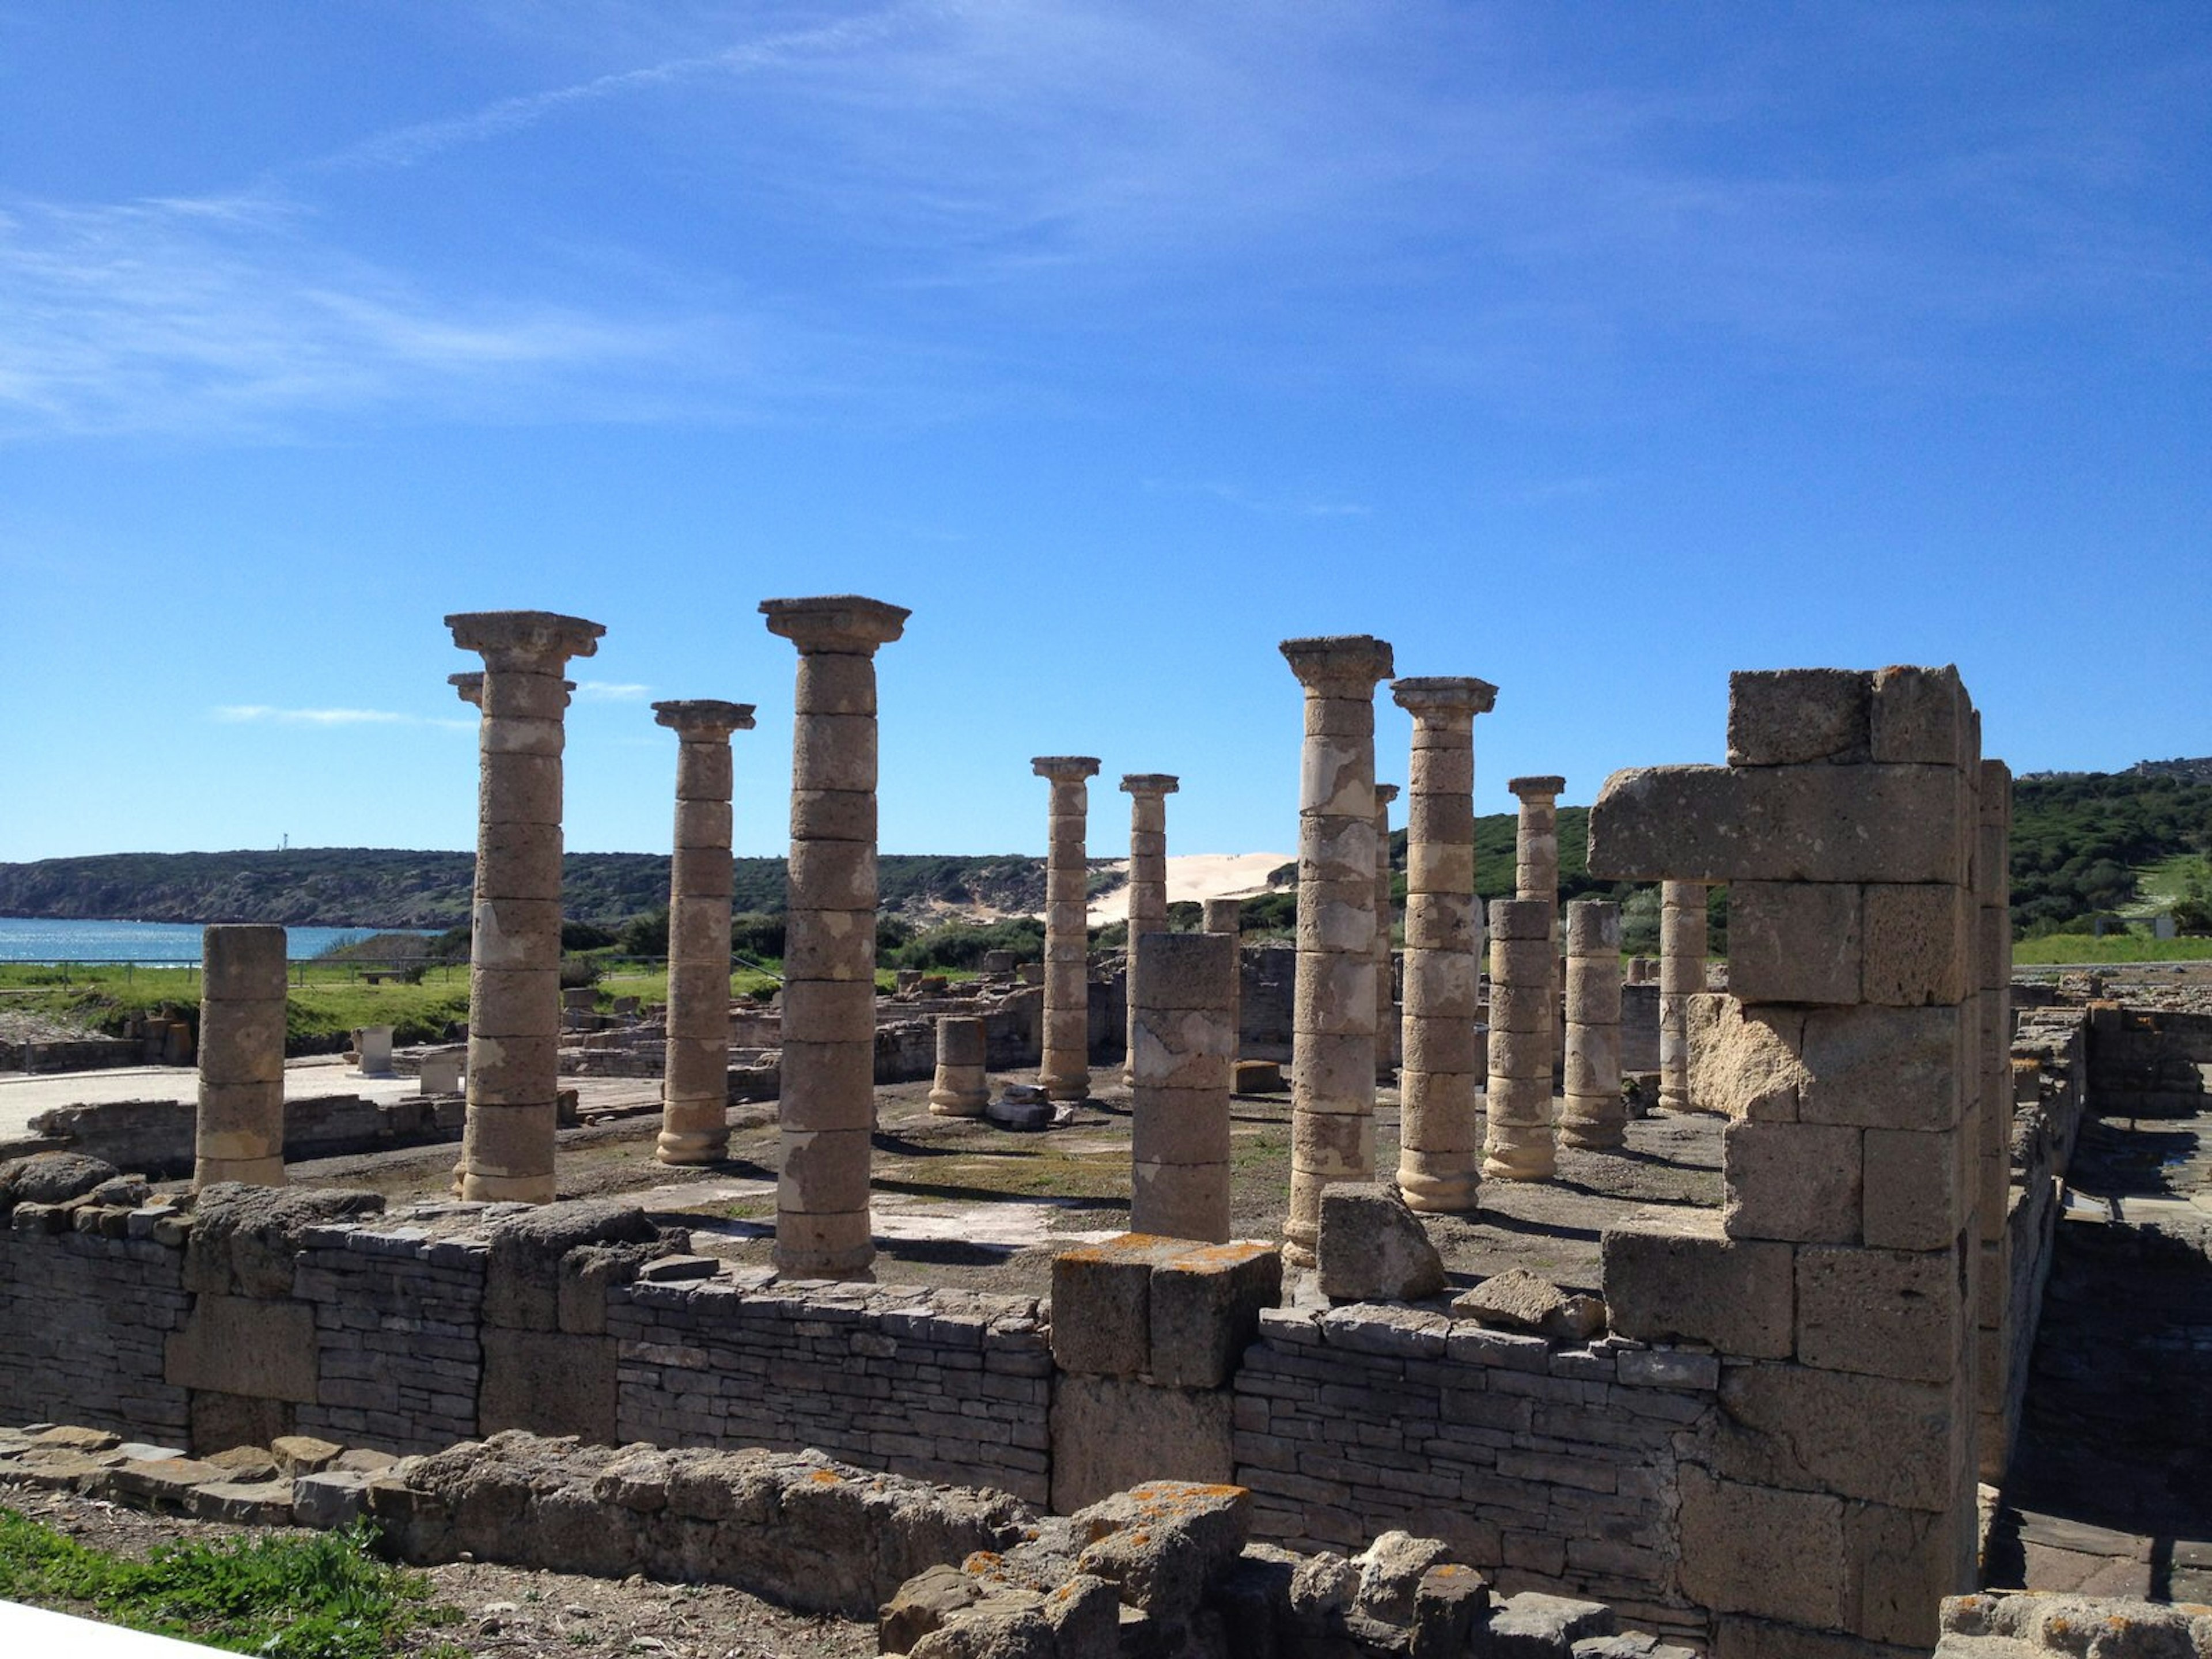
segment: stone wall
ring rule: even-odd
[[[14,1230],[0,1234],[0,1417],[12,1422],[66,1421],[156,1440],[176,1441],[186,1433],[189,1418],[188,1393],[164,1378],[164,1351],[170,1334],[183,1325],[191,1299],[181,1285],[181,1251],[173,1243],[156,1243],[151,1221],[137,1225],[138,1237],[110,1237],[94,1232]]]
[[[191,1098],[113,1102],[55,1108],[34,1115],[28,1126],[42,1145],[77,1152],[157,1178],[188,1175],[193,1170],[196,1104]],[[284,1152],[290,1162],[367,1152],[459,1138],[463,1103],[459,1095],[412,1097],[385,1103],[341,1094],[287,1101],[284,1109]]]
[[[2088,1008],[2092,1030],[2089,1086],[2102,1115],[2133,1117],[2191,1115],[2207,1108],[2204,1073],[2198,1068],[2212,1062],[2212,1015],[2128,1009],[2116,1001],[2099,1000]]]

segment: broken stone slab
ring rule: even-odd
[[[69,1425],[57,1425],[27,1431],[33,1443],[40,1446],[89,1454],[117,1449],[121,1443],[121,1436],[107,1431]]]
[[[295,1435],[276,1437],[270,1442],[270,1451],[280,1472],[289,1479],[318,1473],[335,1463],[344,1449],[337,1443],[310,1436]]]
[[[292,1516],[298,1524],[325,1529],[333,1529],[349,1525],[366,1512],[366,1491],[372,1476],[360,1472],[328,1469],[301,1474],[290,1483]]]
[[[1572,1644],[1573,1659],[1698,1659],[1693,1650],[1664,1643],[1653,1634],[1632,1632],[1610,1636],[1583,1638]]]
[[[110,1498],[159,1510],[168,1506],[188,1511],[196,1487],[226,1483],[226,1472],[214,1463],[187,1458],[122,1462],[106,1471],[103,1484]]]
[[[1584,1341],[1604,1328],[1604,1304],[1597,1297],[1570,1293],[1528,1269],[1516,1267],[1491,1277],[1455,1299],[1450,1308],[1455,1317],[1471,1318],[1491,1328],[1534,1332],[1563,1340]]]
[[[0,1215],[21,1204],[58,1205],[70,1202],[118,1178],[120,1173],[113,1165],[85,1154],[61,1152],[36,1153],[0,1163]]]
[[[1574,1644],[1586,1638],[1607,1637],[1615,1633],[1616,1620],[1613,1609],[1606,1605],[1528,1591],[1505,1598],[1492,1607],[1488,1626],[1492,1659],[1570,1659]]]
[[[1380,1183],[1338,1182],[1322,1192],[1316,1249],[1320,1291],[1332,1302],[1419,1300],[1440,1293],[1446,1281],[1441,1256],[1419,1221],[1392,1188]]]
[[[1352,1564],[1359,1572],[1359,1587],[1353,1601],[1357,1610],[1369,1617],[1393,1625],[1408,1625],[1413,1620],[1417,1589],[1429,1570],[1449,1562],[1450,1548],[1438,1539],[1417,1538],[1403,1530],[1382,1532]]]
[[[986,1593],[979,1581],[959,1567],[939,1564],[904,1584],[878,1614],[878,1652],[886,1655],[906,1655],[920,1638],[941,1627],[950,1618],[976,1604]]]
[[[248,1481],[222,1480],[195,1486],[186,1504],[190,1511],[196,1518],[246,1525],[284,1525],[294,1519],[294,1483],[289,1480]]]
[[[1004,1095],[986,1103],[982,1114],[985,1120],[1000,1127],[1013,1131],[1036,1131],[1052,1125],[1055,1115],[1053,1103],[1038,1091],[1035,1099],[1014,1099],[1012,1088]]]
[[[1078,1568],[1113,1584],[1121,1601],[1157,1621],[1174,1623],[1194,1613],[1211,1583],[1236,1564],[1249,1537],[1250,1494],[1242,1486],[1173,1481],[1149,1481],[1080,1510],[1073,1517],[1076,1536],[1087,1540],[1077,1559]]]

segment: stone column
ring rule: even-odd
[[[1545,1034],[1556,1073],[1562,1057],[1561,979],[1558,905],[1559,857],[1555,803],[1565,783],[1559,776],[1532,776],[1509,780],[1508,789],[1519,799],[1516,855],[1516,897],[1545,904],[1549,913],[1549,938],[1553,957],[1550,977],[1552,990]]]
[[[1169,931],[1165,866],[1165,795],[1177,792],[1180,780],[1170,775],[1124,775],[1119,787],[1132,796],[1127,982],[1127,1030],[1133,1034],[1136,1012],[1139,1003],[1139,963],[1135,942],[1143,933]],[[1133,1060],[1125,1056],[1123,1081],[1131,1087],[1135,1084]]]
[[[1669,881],[1662,884],[1660,987],[1660,1108],[1679,1112],[1694,1109],[1690,1096],[1688,1047],[1685,1023],[1687,998],[1704,993],[1708,937],[1705,884],[1695,882]]]
[[[1225,1243],[1231,1233],[1231,1113],[1235,1044],[1231,1012],[1237,946],[1224,934],[1151,932],[1133,941],[1146,1002],[1133,1013],[1131,1046],[1135,1082],[1133,1108],[1132,1232]]]
[[[754,706],[714,700],[654,702],[655,720],[679,735],[669,922],[669,971],[663,1118],[655,1158],[671,1165],[709,1164],[726,1156],[732,894],[732,732],[754,729]]]
[[[1304,735],[1301,769],[1297,951],[1293,996],[1291,1188],[1284,1258],[1295,1267],[1315,1266],[1322,1190],[1331,1182],[1373,1179],[1376,1057],[1375,914],[1374,686],[1393,671],[1391,647],[1370,635],[1290,639],[1279,647],[1304,690]]]
[[[225,1181],[265,1186],[284,1186],[284,1065],[287,933],[280,925],[217,925],[204,928],[193,1188]]]
[[[1566,979],[1564,1085],[1558,1138],[1569,1146],[1597,1151],[1623,1146],[1627,1111],[1621,1091],[1620,1043],[1622,1000],[1620,955],[1621,921],[1619,905],[1611,902],[1584,899],[1565,906]]]
[[[1390,830],[1388,807],[1399,797],[1399,786],[1378,782],[1375,787],[1376,853],[1375,878],[1376,936],[1374,948],[1376,978],[1376,1078],[1378,1084],[1389,1081],[1395,1075],[1398,1060],[1397,1004],[1393,981],[1393,921],[1392,874],[1389,849]]]
[[[937,1051],[933,1085],[929,1096],[929,1108],[933,1115],[949,1117],[975,1117],[981,1115],[988,1100],[987,1026],[981,1017],[945,1015],[937,1019]]]
[[[1491,972],[1486,1150],[1482,1174],[1490,1179],[1547,1180],[1554,1174],[1556,1159],[1552,1110],[1552,1034],[1553,911],[1540,900],[1498,900],[1490,903]]]
[[[561,912],[563,719],[569,695],[562,673],[569,658],[594,654],[602,624],[538,611],[458,613],[444,618],[459,647],[482,653],[479,822],[471,952],[466,1116],[462,1152],[461,1196],[465,1200],[548,1202],[554,1199]]]
[[[787,1278],[864,1279],[872,1276],[869,1188],[873,1123],[878,740],[875,651],[901,636],[909,611],[869,599],[849,595],[765,600],[760,607],[771,633],[793,641],[798,648],[779,1123],[781,1162],[774,1264]]]
[[[1394,699],[1413,720],[1408,788],[1405,978],[1398,1185],[1408,1206],[1427,1212],[1465,1212],[1474,1209],[1480,1178],[1479,1108],[1483,1077],[1477,1030],[1483,927],[1474,887],[1473,719],[1494,707],[1497,687],[1472,677],[1397,679],[1391,686]]]
[[[1042,1041],[1039,1083],[1051,1100],[1083,1100],[1089,1095],[1087,886],[1085,839],[1087,779],[1099,772],[1100,761],[1090,757],[1039,757],[1033,759],[1033,772],[1050,781]]]
[[[1232,1062],[1241,1050],[1242,900],[1232,898],[1210,898],[1202,902],[1202,930],[1207,933],[1226,935],[1235,943],[1234,969],[1231,977],[1231,1030],[1238,1038],[1238,1050],[1231,1054]]]
[[[1981,762],[1978,794],[1977,848],[1972,866],[1976,924],[1973,957],[1978,980],[1978,1018],[1980,1108],[1978,1161],[1980,1267],[1978,1328],[1981,1427],[1977,1440],[1982,1480],[2001,1485],[2025,1391],[2025,1355],[2014,1353],[2008,1325],[2010,1280],[2006,1249],[2013,1092],[2011,985],[2012,957],[2008,862],[2013,777],[2004,762]]]

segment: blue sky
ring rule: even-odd
[[[1041,849],[1046,801],[1030,755],[1096,752],[1093,849],[1121,837],[1120,772],[1178,771],[1171,851],[1293,848],[1299,693],[1274,647],[1287,635],[1368,631],[1394,641],[1401,674],[1480,674],[1502,689],[1477,731],[1480,811],[1505,810],[1509,775],[1559,771],[1579,802],[1620,766],[1719,758],[1730,667],[1957,661],[1984,710],[1989,749],[2027,770],[2210,752],[2212,10],[2191,3],[1664,8],[1525,4],[761,3],[0,4],[0,859],[295,843],[465,847],[473,841],[473,743],[444,612],[514,606],[573,611],[608,627],[570,714],[568,844],[579,850],[665,848],[674,750],[648,699],[723,696],[760,705],[760,730],[737,737],[739,851],[782,848],[793,653],[755,614],[763,596],[856,590],[913,607],[907,638],[882,653],[884,847],[905,852]],[[1381,775],[1403,779],[1407,723],[1383,702]]]

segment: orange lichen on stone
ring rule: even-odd
[[[836,1484],[841,1482],[842,1478],[834,1471],[827,1469],[817,1469],[810,1473],[808,1479],[817,1484]]]

